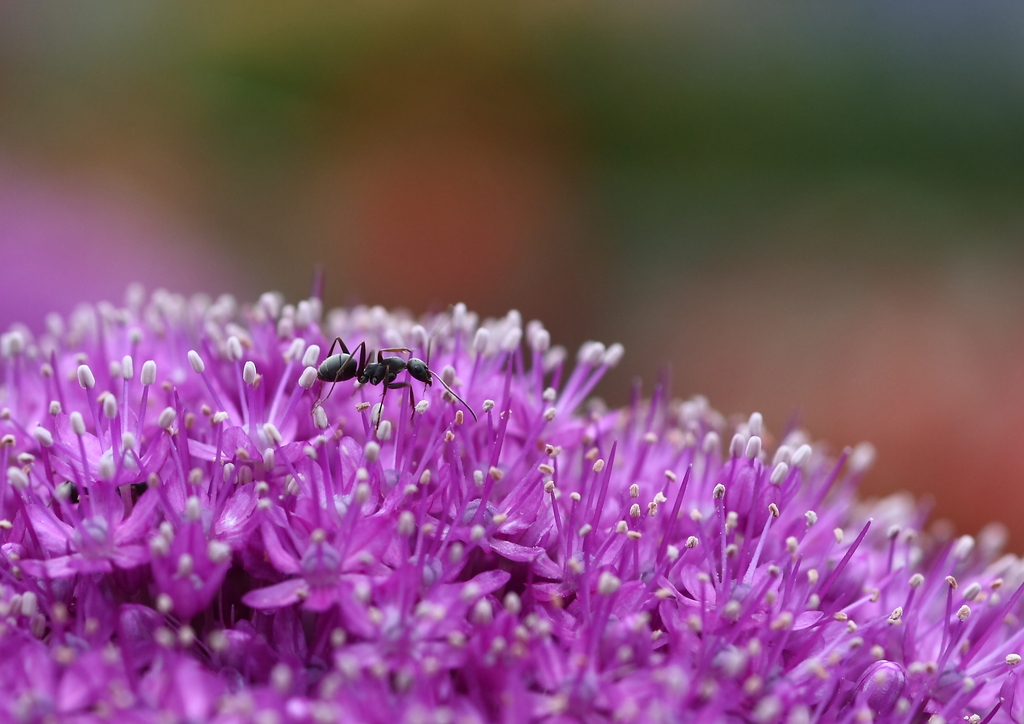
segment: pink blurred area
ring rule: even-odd
[[[84,183],[51,178],[9,166],[0,166],[0,246],[3,262],[0,266],[0,330],[18,322],[38,330],[47,312],[69,313],[79,302],[120,301],[129,284],[140,283],[150,290],[161,287],[185,293],[202,292],[214,294],[239,288],[238,269],[227,261],[227,256],[197,236],[188,233],[163,216],[138,193],[91,187]]]
[[[760,260],[679,275],[672,284],[661,284],[643,306],[656,311],[645,315],[638,304],[624,311],[618,322],[629,350],[623,366],[636,373],[645,353],[670,360],[675,393],[701,393],[725,413],[763,412],[767,428],[776,435],[796,421],[836,451],[867,439],[878,450],[875,465],[865,480],[864,493],[881,496],[902,489],[934,500],[934,517],[952,520],[958,531],[974,533],[991,520],[1008,525],[1013,546],[1019,551],[1024,541],[1013,523],[1024,504],[1024,364],[1024,276],[1017,265],[982,255],[966,254],[952,262],[924,266],[844,264],[826,261]],[[647,349],[654,338],[663,340],[655,354]]]

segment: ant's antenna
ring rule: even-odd
[[[441,383],[443,387],[469,411],[475,421],[479,420],[474,410],[443,380],[441,376],[432,370],[429,365],[432,342],[439,332],[452,322],[452,317],[451,312],[454,307],[450,305],[448,312],[444,317],[443,321],[434,328],[427,340],[426,355],[426,363],[427,371],[436,379]]]
[[[452,395],[456,399],[469,411],[475,421],[479,420],[474,410],[443,380],[441,376],[432,370],[430,370],[428,365],[427,369],[430,374],[441,383],[448,393]]]

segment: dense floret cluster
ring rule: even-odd
[[[700,399],[673,401],[664,389],[613,412],[586,398],[623,348],[587,342],[571,365],[540,323],[523,324],[519,313],[481,322],[463,307],[420,320],[374,307],[323,313],[317,298],[286,306],[275,293],[242,310],[231,297],[189,299],[158,291],[150,298],[131,293],[125,307],[86,306],[37,337],[20,327],[3,334],[0,430],[0,720],[19,722],[506,722],[825,722],[1018,721],[1024,704],[1016,695],[1023,631],[1018,620],[1024,568],[1015,556],[999,556],[1000,532],[946,540],[921,532],[925,514],[901,497],[859,504],[854,490],[872,455],[867,445],[831,457],[797,429],[772,438],[758,414],[729,422]],[[348,379],[331,389],[316,377],[334,337],[372,349],[404,347],[425,360],[478,417],[438,384],[390,389]]]

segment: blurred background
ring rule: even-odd
[[[879,449],[870,493],[904,489],[937,497],[936,513],[972,533],[992,517],[1010,524],[1024,508],[1024,15],[1020,3],[896,2],[746,4],[728,0],[674,3],[183,3],[136,1],[117,3],[0,3],[0,328],[18,319],[38,328],[47,310],[66,312],[79,300],[120,299],[130,280],[185,291],[234,292],[246,299],[275,288],[294,300],[308,294],[314,265],[325,266],[327,305],[362,302],[437,311],[460,299],[487,316],[513,308],[546,322],[556,341],[574,348],[587,338],[624,342],[628,356],[600,390],[609,403],[621,405],[635,376],[651,391],[660,369],[670,366],[675,395],[704,394],[725,413],[760,411],[776,432],[794,418],[838,448],[867,438]],[[1012,545],[1024,551],[1024,532],[1011,528]]]

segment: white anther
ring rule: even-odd
[[[75,434],[80,437],[86,433],[85,423],[81,413],[74,411],[69,416],[71,426],[74,433]]]
[[[746,438],[740,433],[735,433],[730,443],[729,453],[731,457],[738,457],[744,454],[746,445]]]
[[[818,517],[815,511],[809,510],[805,514],[806,523],[808,527],[812,526],[817,523]]]
[[[597,590],[600,595],[609,596],[617,592],[621,584],[621,580],[609,571],[603,571],[598,578]]]
[[[551,342],[550,332],[543,328],[538,328],[530,338],[529,342],[532,349],[537,352],[542,353],[546,352],[550,348]]]
[[[194,350],[190,350],[187,356],[192,369],[198,374],[202,374],[205,369],[205,364],[198,352]]]
[[[172,407],[166,407],[160,414],[158,418],[158,425],[165,430],[169,430],[175,421],[176,413]]]
[[[185,516],[188,521],[195,522],[201,518],[202,506],[200,500],[197,496],[194,495],[187,498],[185,508]]]
[[[143,365],[140,378],[141,383],[146,387],[155,383],[157,371],[156,364],[154,360],[148,360]]]
[[[291,362],[300,359],[303,355],[306,347],[304,338],[298,337],[292,340],[283,356],[286,362]]]
[[[383,420],[379,425],[376,432],[377,439],[381,441],[386,441],[391,438],[392,430],[392,423],[388,420]]]
[[[794,536],[790,536],[786,538],[786,548],[787,552],[791,554],[795,553],[798,549],[799,543],[798,539]]]
[[[27,591],[21,594],[20,609],[21,615],[30,618],[38,611],[38,600],[36,594],[31,591]]]
[[[187,553],[183,553],[179,557],[177,565],[176,575],[182,579],[191,575],[194,569],[194,561],[192,555]]]
[[[490,334],[488,329],[481,327],[475,333],[473,341],[473,349],[478,355],[484,353],[488,348],[490,341]]]
[[[3,356],[8,357],[19,355],[24,350],[25,344],[24,336],[21,331],[16,330],[0,335],[0,352]]]
[[[314,344],[307,346],[302,358],[302,364],[308,367],[315,367],[319,359],[321,349],[319,345]]]
[[[713,490],[713,499],[718,500],[724,498],[726,491],[724,484],[718,483]]]
[[[773,457],[772,463],[774,467],[781,463],[785,463],[789,465],[791,461],[793,452],[792,449],[785,445],[781,445],[776,451]]]
[[[115,466],[112,455],[109,450],[101,455],[97,465],[98,478],[107,481],[113,478],[115,471]]]
[[[263,426],[263,431],[268,441],[274,444],[280,445],[283,439],[277,427],[272,423],[267,422]]]
[[[810,458],[813,451],[810,445],[803,444],[792,454],[791,465],[795,468],[802,468]]]
[[[313,411],[313,417],[315,428],[322,430],[327,428],[329,424],[326,412],[321,405],[317,405]]]
[[[243,371],[243,381],[248,385],[252,386],[256,381],[258,376],[255,364],[251,359],[244,364]]]
[[[503,600],[503,606],[506,612],[516,617],[522,610],[522,602],[520,596],[513,591],[509,591],[505,596]]]
[[[48,411],[51,416],[56,416],[62,413],[62,408],[60,402],[53,399],[49,404]]]
[[[970,607],[966,605],[962,605],[958,610],[956,615],[960,621],[965,621],[971,615],[971,611]]]
[[[755,435],[750,438],[747,442],[745,450],[745,455],[747,459],[752,460],[756,459],[760,455],[761,449],[761,438]]]
[[[371,491],[370,486],[364,482],[359,482],[356,487],[354,496],[355,502],[359,505],[363,505],[368,501]],[[365,469],[362,469],[365,475]]]
[[[605,345],[599,342],[593,341],[589,341],[582,344],[578,354],[578,360],[583,363],[592,366],[600,365],[603,361],[606,350]]]
[[[861,474],[867,471],[873,463],[876,456],[876,449],[871,443],[863,442],[855,446],[849,457],[848,462],[850,469],[853,474]]]
[[[789,467],[787,463],[783,462],[779,462],[774,468],[771,474],[770,479],[771,483],[775,485],[781,485],[787,477],[789,472]]]
[[[126,355],[122,358],[121,365],[121,376],[123,380],[131,380],[134,376],[134,366],[133,359],[130,355]]]
[[[93,373],[88,365],[82,363],[77,370],[77,376],[80,386],[84,389],[92,389],[95,387],[96,381]]]
[[[972,536],[966,535],[962,535],[957,541],[953,549],[953,555],[958,559],[962,560],[969,556],[973,549],[975,544],[975,540]]]
[[[33,436],[40,445],[45,448],[51,447],[54,442],[52,435],[49,431],[41,426],[38,426],[33,429]]]
[[[1022,657],[1015,653],[1010,653],[1005,658],[1006,665],[1015,666],[1021,663]]]
[[[11,466],[7,470],[7,478],[10,485],[17,490],[21,490],[28,486],[29,481],[27,476],[21,468]]]
[[[372,464],[378,460],[380,452],[380,444],[369,440],[364,447],[364,453],[367,463]]]
[[[230,559],[232,553],[230,545],[222,541],[216,540],[210,540],[207,546],[207,555],[210,561],[215,564],[220,564],[225,562]]]
[[[116,400],[112,394],[107,394],[104,398],[102,406],[104,416],[108,419],[112,419],[116,418],[118,412]]]
[[[305,368],[301,374],[298,382],[299,386],[305,389],[310,389],[317,379],[318,375],[317,369],[311,366]]]
[[[964,599],[968,601],[973,601],[977,598],[981,591],[981,585],[977,582],[972,582],[965,590],[963,594]]]
[[[477,524],[471,527],[470,534],[470,538],[474,541],[478,541],[484,538],[486,533],[486,530],[483,525]]]
[[[703,439],[701,449],[707,455],[718,454],[721,444],[720,437],[717,432],[709,431]]]
[[[267,447],[263,452],[263,465],[266,470],[272,470],[275,466],[275,449]]]
[[[489,601],[485,598],[481,598],[474,604],[471,618],[473,622],[479,625],[487,625],[491,623],[493,619],[493,610]]]
[[[544,419],[549,422],[553,421],[556,416],[557,412],[556,407],[550,407],[546,409],[543,415]]]
[[[403,510],[399,517],[397,528],[398,535],[407,536],[412,535],[415,531],[415,516],[410,510]]]
[[[212,415],[211,420],[214,425],[218,425],[228,420],[230,415],[225,411],[218,411]]]
[[[282,307],[283,301],[279,292],[266,292],[260,296],[259,305],[271,319],[277,319]]]
[[[910,578],[908,582],[911,588],[915,589],[920,587],[924,583],[925,579],[923,575],[919,573],[914,573]]]
[[[381,422],[383,410],[383,403],[378,403],[373,405],[371,412],[371,424],[377,425]]]
[[[414,409],[416,413],[421,415],[425,413],[429,408],[429,400],[424,399],[417,402]]]
[[[761,436],[763,425],[763,418],[762,414],[758,412],[753,412],[749,418],[748,423],[748,430],[750,435],[755,436]]]
[[[695,536],[690,535],[687,539],[685,545],[686,549],[692,549],[696,548],[699,544],[699,539]]]
[[[231,335],[226,342],[226,355],[228,360],[233,362],[240,361],[243,355],[243,348],[240,340],[237,336]]]
[[[608,347],[603,356],[602,364],[609,368],[617,366],[623,357],[625,352],[623,345],[619,343],[614,343]]]
[[[501,349],[505,352],[511,352],[517,349],[520,344],[522,336],[522,329],[518,327],[513,327],[506,331],[501,341]]]

